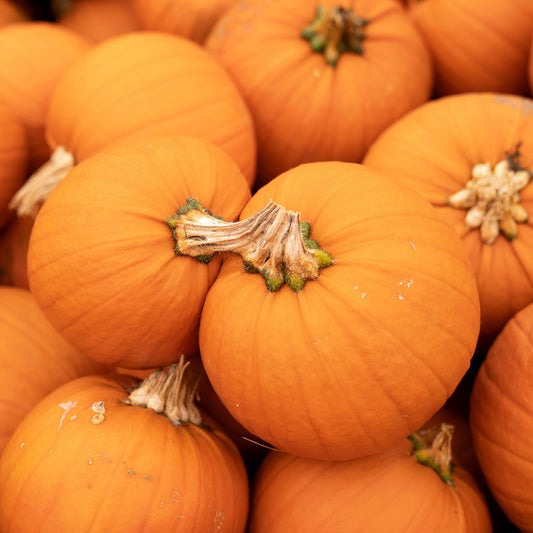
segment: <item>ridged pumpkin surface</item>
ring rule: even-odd
[[[261,276],[245,272],[240,257],[228,256],[204,303],[200,331],[200,345],[203,363],[214,389],[235,418],[251,432],[277,448],[298,455],[324,459],[347,459],[376,452],[421,426],[449,397],[466,371],[476,343],[479,327],[479,305],[475,282],[460,241],[453,229],[438,219],[432,206],[418,195],[381,174],[354,163],[324,162],[303,164],[278,177],[257,192],[240,215],[242,219],[258,211],[271,199],[289,209],[301,213],[301,221],[311,223],[311,238],[333,257],[334,264],[321,270],[318,279],[308,281],[299,293],[284,285],[278,292],[269,293]]]
[[[234,162],[224,151],[208,142],[193,138],[177,137],[140,141],[92,157],[77,165],[54,190],[39,212],[31,235],[28,258],[28,273],[31,290],[50,321],[64,337],[86,354],[110,364],[134,368],[139,367],[152,368],[175,362],[182,352],[190,355],[197,351],[197,332],[201,309],[206,292],[217,274],[220,263],[218,257],[207,266],[187,257],[176,257],[166,219],[190,198],[195,198],[227,220],[235,220],[250,196],[248,184]]]
[[[57,84],[51,99],[46,126],[47,139],[53,149],[61,146],[74,155],[77,163],[97,153],[112,143],[154,135],[184,135],[202,138],[219,146],[232,156],[251,185],[255,177],[255,139],[252,121],[248,109],[228,73],[200,46],[184,38],[158,32],[140,31],[117,36],[97,45],[65,74]]]
[[[533,496],[530,488],[533,483],[533,402],[533,305],[529,305],[514,316],[507,324],[491,347],[476,377],[470,400],[470,422],[474,449],[487,483],[494,497],[510,520],[523,532],[533,532]]]
[[[475,93],[441,98],[418,108],[385,131],[369,150],[362,163],[388,173],[398,181],[412,188],[431,202],[437,209],[439,216],[456,230],[463,242],[476,275],[481,305],[481,335],[488,343],[517,311],[533,301],[533,228],[531,220],[517,224],[515,240],[508,240],[502,234],[491,244],[483,243],[479,228],[469,229],[466,224],[467,209],[449,206],[447,198],[463,189],[471,178],[474,165],[488,163],[493,170],[496,164],[519,149],[519,166],[531,171],[533,167],[533,100],[519,96],[490,93]],[[533,187],[530,183],[519,191],[519,203],[529,215],[533,215]]]

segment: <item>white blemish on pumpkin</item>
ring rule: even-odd
[[[224,512],[222,511],[216,511],[215,514],[214,519],[214,523],[216,530],[221,530],[222,528],[224,517]]]
[[[360,294],[361,298],[365,298],[367,294],[366,291]]]
[[[356,291],[359,287],[359,286],[358,284],[354,285],[353,289],[354,288]]]
[[[59,407],[63,408],[63,413],[60,419],[58,429],[56,433],[59,432],[62,427],[63,422],[65,418],[69,411],[73,409],[77,404],[77,402],[69,402],[71,401],[59,404]]]
[[[399,294],[398,297],[399,300],[403,300],[404,298],[405,297],[401,294]]]
[[[75,414],[71,416],[70,419],[72,421],[76,420],[77,419],[77,415]]]
[[[88,465],[92,465],[93,463],[93,461],[91,457],[87,457],[86,460],[86,461]]]
[[[178,504],[180,501],[180,495],[178,491],[176,490],[172,492],[172,501],[174,504]]]
[[[238,403],[236,403],[235,406],[238,407],[241,405]]]
[[[20,448],[23,448],[25,444],[25,442],[23,442],[20,444]]]
[[[416,251],[416,247],[414,243],[412,242],[414,241],[408,240],[409,245]]]
[[[96,413],[92,416],[91,422],[96,425],[101,423],[104,421],[105,417],[105,411],[106,413],[104,402],[102,401],[97,401],[99,402],[94,402],[91,407],[91,410]]]

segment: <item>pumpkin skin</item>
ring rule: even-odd
[[[99,43],[114,36],[129,32],[138,31],[140,27],[139,22],[135,14],[131,0],[76,0],[70,3],[66,11],[57,16],[58,23],[80,34],[92,43]]]
[[[88,376],[71,382],[57,389],[37,406],[17,429],[0,460],[0,530],[4,533],[34,532],[57,533],[104,531],[110,528],[118,533],[132,533],[158,530],[193,533],[212,531],[244,533],[248,507],[248,480],[241,457],[233,444],[222,432],[208,430],[190,423],[176,427],[165,417],[149,409],[125,404],[126,390],[137,381],[127,376]],[[94,402],[104,402],[104,420],[99,424],[92,423]]]
[[[202,138],[219,146],[230,154],[251,184],[255,176],[255,139],[252,120],[240,94],[225,70],[201,47],[183,38],[167,34],[146,31],[117,36],[97,45],[79,61],[58,81],[51,99],[46,124],[46,135],[52,150],[62,146],[79,162],[112,144],[153,135],[184,135]]]
[[[431,95],[433,76],[429,54],[418,32],[407,16],[404,9],[393,0],[326,1],[292,0],[288,1],[253,0],[238,3],[218,20],[206,41],[206,47],[233,75],[250,109],[256,125],[258,144],[258,184],[263,185],[278,174],[304,162],[332,160],[360,162],[368,146],[383,129],[409,110],[426,101]],[[362,42],[363,54],[343,53],[334,68],[327,64],[322,54],[312,52],[309,43],[299,35],[314,19],[317,6],[335,6],[353,7],[360,17],[371,20],[365,28],[366,37]]]
[[[350,533],[356,531],[386,531],[391,533],[409,531],[449,531],[469,533],[490,533],[492,529],[487,505],[475,482],[468,472],[457,466],[453,473],[455,488],[445,483],[428,467],[419,463],[410,453],[411,444],[406,440],[379,454],[348,461],[338,462],[319,461],[270,451],[254,478],[251,506],[249,533],[322,532]]]
[[[475,282],[459,239],[453,231],[437,218],[433,208],[420,196],[383,175],[355,163],[320,162],[301,165],[276,178],[257,192],[240,215],[243,219],[263,207],[270,198],[289,209],[301,213],[301,220],[311,222],[311,235],[335,262],[297,293],[285,286],[273,294],[267,291],[262,277],[244,272],[241,258],[229,254],[206,298],[200,325],[200,347],[203,363],[213,388],[235,419],[255,435],[285,452],[320,459],[348,459],[382,450],[419,427],[445,403],[468,368],[479,330],[479,305]]]
[[[23,183],[27,176],[29,168],[29,149],[24,126],[20,118],[3,99],[0,98],[0,129],[3,133],[0,137],[0,229],[4,227],[12,216],[12,212],[9,208],[9,203],[12,197],[18,189]]]
[[[0,29],[0,97],[8,103],[14,112],[18,114],[26,129],[30,153],[31,169],[34,170],[48,159],[50,152],[44,133],[47,110],[52,92],[58,80],[74,60],[78,58],[90,48],[90,44],[75,32],[51,22],[37,21],[28,21],[6,25]]]
[[[50,322],[74,346],[84,353],[107,364],[129,368],[152,368],[173,363],[181,353],[192,355],[198,351],[197,330],[204,298],[219,269],[219,257],[206,266],[189,257],[176,257],[170,232],[165,222],[189,198],[196,198],[226,220],[235,220],[250,196],[248,184],[232,159],[221,149],[205,141],[190,137],[151,137],[108,150],[79,163],[53,191],[37,215],[30,239],[28,255],[28,275],[30,288]]]
[[[481,303],[481,344],[487,347],[511,317],[533,300],[533,285],[530,274],[533,270],[533,228],[530,220],[518,225],[517,236],[511,243],[501,235],[492,245],[483,244],[478,230],[468,229],[465,223],[465,209],[455,208],[447,204],[447,198],[464,187],[470,177],[475,164],[489,162],[492,168],[520,143],[520,163],[523,168],[533,169],[533,100],[519,96],[488,93],[474,93],[445,97],[428,103],[408,115],[386,130],[368,151],[362,163],[388,173],[426,198],[435,206],[440,217],[453,227],[460,236],[468,253],[476,277]],[[529,214],[533,213],[533,188],[530,183],[520,191],[520,203]]]
[[[506,515],[523,532],[533,532],[533,499],[529,488],[533,482],[532,454],[533,444],[533,395],[532,391],[533,375],[531,364],[533,353],[533,337],[531,331],[533,320],[533,305],[529,305],[512,317],[490,348],[475,379],[470,402],[470,424],[473,444],[476,455],[490,491]]]
[[[0,0],[0,26],[18,22],[23,22],[28,20],[28,16],[25,12],[21,7],[10,0]]]
[[[486,91],[528,95],[527,68],[531,36],[533,29],[533,4],[528,0],[514,0],[510,2],[490,2],[489,7],[485,0],[408,0],[407,9],[411,18],[421,32],[432,56],[435,67],[435,90],[437,96],[469,92]]]
[[[199,43],[203,43],[212,27],[219,17],[228,9],[238,1],[236,0],[133,0],[133,5],[138,18],[143,29],[147,30],[167,32],[182,36]]]
[[[53,328],[44,316],[32,295],[28,291],[21,288],[2,286],[0,290],[0,365],[2,369],[0,376],[0,418],[2,422],[0,429],[0,454],[19,423],[34,406],[49,393],[66,382],[81,376],[106,371],[104,367],[78,352],[63,339]]]

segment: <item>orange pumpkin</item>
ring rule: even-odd
[[[18,22],[22,22],[28,20],[28,14],[16,3],[10,0],[0,0],[0,26]]]
[[[185,135],[205,139],[224,149],[235,161],[251,185],[255,177],[255,136],[251,116],[241,96],[227,72],[200,46],[184,38],[158,32],[139,31],[117,36],[99,44],[73,65],[57,84],[51,98],[46,124],[46,136],[54,154],[48,163],[34,175],[17,195],[15,204],[19,214],[32,214],[72,166],[101,151],[112,144],[153,135]]]
[[[530,304],[511,318],[490,348],[475,379],[470,401],[470,423],[474,450],[487,483],[495,499],[510,520],[523,532],[533,532],[533,496],[529,489],[533,482],[533,372],[532,368],[533,348],[533,304]]]
[[[0,429],[0,453],[4,448],[12,433],[28,412],[49,393],[59,386],[79,376],[104,371],[105,368],[75,350],[57,333],[43,315],[34,298],[28,291],[21,288],[0,286],[0,366],[3,370],[0,374],[0,418],[2,422]]]
[[[218,18],[239,0],[133,0],[135,11],[142,27],[146,30],[167,32],[182,36],[199,43],[203,43],[207,35]]]
[[[0,285],[14,286],[28,289],[29,285],[27,273],[27,255],[30,236],[34,221],[32,217],[22,216],[12,218],[4,228],[0,232]]]
[[[180,254],[205,255],[225,250],[241,253],[246,263],[236,254],[228,254],[203,306],[200,329],[200,346],[203,363],[213,388],[234,418],[253,434],[285,452],[322,459],[348,459],[382,450],[420,426],[444,404],[468,369],[479,331],[479,306],[475,281],[461,243],[454,230],[438,219],[435,211],[425,199],[386,176],[354,163],[320,162],[301,165],[279,176],[258,191],[244,209],[239,224],[224,224],[194,209],[172,218],[173,234]]]
[[[13,196],[26,179],[29,169],[29,152],[28,143],[24,126],[20,118],[2,98],[0,98],[0,131],[2,131],[0,138],[0,229],[4,227],[13,214],[9,208],[9,204]]]
[[[44,131],[47,110],[52,92],[59,78],[72,63],[76,59],[89,49],[89,43],[84,39],[72,31],[50,22],[40,21],[29,21],[6,25],[0,29],[0,95],[19,116],[25,126],[28,138],[32,170],[36,168],[47,160],[50,154],[50,149],[45,141]]]
[[[192,402],[194,388],[183,364],[169,369],[168,375],[161,371],[127,394],[135,379],[124,376],[79,378],[57,389],[32,410],[13,435],[0,460],[0,522],[5,532],[39,531],[45,533],[67,533],[111,530],[118,533],[156,531],[194,533],[217,531],[244,533],[248,511],[248,479],[242,459],[232,441],[222,433],[203,426],[201,414]]]
[[[371,456],[343,462],[318,461],[272,451],[260,467],[254,479],[251,506],[249,533],[283,533],[291,531],[350,533],[360,531],[398,533],[408,531],[452,531],[456,533],[492,533],[492,528],[487,505],[473,478],[462,467],[457,467],[450,473],[451,450],[450,441],[451,427],[444,424],[428,435],[437,435],[432,443],[423,441],[418,449],[405,439],[383,452]],[[427,459],[434,461],[435,472],[427,464]],[[440,478],[437,471],[446,481]]]
[[[256,125],[258,144],[258,183],[262,185],[281,172],[303,162],[334,160],[359,162],[370,144],[383,129],[411,109],[426,101],[431,93],[433,77],[429,54],[419,34],[401,6],[394,0],[325,1],[293,0],[252,0],[237,4],[220,18],[207,38],[206,47],[232,74],[249,106]]]
[[[134,11],[132,0],[74,0],[69,3],[64,11],[55,15],[58,23],[80,34],[90,42],[99,43],[116,35],[139,30],[140,25]]]
[[[452,226],[461,237],[476,275],[481,305],[481,335],[484,346],[488,345],[514,313],[533,301],[533,256],[530,251],[533,246],[533,227],[527,216],[533,213],[533,187],[528,183],[533,167],[533,100],[519,96],[484,93],[475,93],[441,98],[418,108],[385,131],[369,150],[362,163],[388,173],[426,198],[435,206],[442,219]],[[509,165],[516,168],[519,172],[504,171]]]
[[[431,53],[435,67],[435,89],[438,96],[467,92],[484,91],[503,92],[524,95],[528,95],[527,70],[531,36],[533,31],[533,3],[529,0],[515,0],[506,2],[479,0],[407,0],[407,9],[412,20],[420,30]]]
[[[37,215],[31,235],[28,256],[28,272],[30,288],[49,320],[66,339],[89,356],[109,364],[132,368],[152,368],[175,362],[180,353],[191,355],[198,351],[197,330],[204,298],[219,269],[219,257],[206,266],[186,257],[176,257],[166,219],[191,196],[227,220],[235,220],[250,195],[248,184],[234,162],[223,150],[212,144],[192,137],[152,138],[133,142],[87,159],[75,167],[52,193]]]

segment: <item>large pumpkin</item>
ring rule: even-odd
[[[528,95],[527,70],[531,37],[533,30],[533,3],[529,0],[496,1],[488,0],[406,0],[409,15],[422,34],[430,52],[435,66],[435,88],[437,96],[478,91],[504,92],[522,95]]]
[[[32,169],[36,168],[47,160],[50,155],[50,149],[45,139],[45,128],[46,116],[52,92],[58,80],[73,62],[90,48],[89,42],[74,32],[51,22],[39,21],[27,21],[25,22],[13,23],[0,28],[0,95],[19,116],[25,127],[28,137]]]
[[[351,533],[360,531],[393,533],[431,531],[448,531],[456,533],[492,533],[492,527],[487,505],[473,478],[461,466],[451,470],[450,463],[452,459],[450,442],[453,426],[443,424],[436,429],[414,435],[412,439],[425,439],[416,441],[415,450],[406,438],[386,451],[367,457],[341,462],[319,461],[271,451],[260,467],[254,479],[251,506],[249,533],[285,533],[289,531],[312,533],[328,531],[339,533]],[[428,466],[430,460],[435,471]]]
[[[201,533],[212,532],[244,533],[248,511],[248,480],[243,461],[232,441],[220,431],[208,429],[203,423],[201,414],[193,403],[194,386],[182,363],[166,372],[158,371],[130,393],[135,380],[126,376],[79,378],[57,389],[32,410],[13,435],[0,460],[0,530],[4,533],[60,533],[110,531],[118,533],[165,532]]]
[[[232,159],[221,148],[193,137],[149,138],[88,158],[76,166],[52,193],[37,215],[31,236],[28,257],[28,272],[30,288],[49,320],[64,337],[83,352],[106,363],[120,366],[153,368],[174,362],[181,353],[192,354],[198,350],[197,332],[203,300],[219,269],[219,257],[206,266],[186,257],[176,257],[166,220],[189,198],[195,198],[227,220],[235,220],[250,196],[248,184]]]
[[[303,162],[333,160],[359,162],[370,144],[383,129],[405,113],[428,99],[431,93],[433,77],[429,54],[421,37],[401,6],[394,0],[365,0],[336,2],[332,0],[247,0],[237,4],[218,20],[206,42],[206,47],[232,74],[249,106],[256,125],[258,141],[258,183],[263,184],[281,172]]]
[[[30,410],[49,393],[59,386],[80,376],[105,371],[104,367],[78,352],[59,335],[45,317],[31,294],[25,289],[2,286],[0,292],[0,387],[0,453],[18,425]]]
[[[487,483],[495,499],[512,522],[524,532],[533,532],[533,496],[530,489],[533,482],[533,303],[512,317],[490,348],[474,382],[470,404],[470,423],[474,449]]]
[[[172,219],[173,233],[180,254],[210,254],[221,250],[240,251],[246,263],[236,254],[228,254],[203,306],[200,330],[200,346],[203,363],[213,387],[232,415],[249,431],[283,451],[316,458],[347,459],[384,449],[399,437],[405,436],[421,425],[445,403],[468,368],[479,330],[479,305],[475,282],[461,243],[454,230],[438,219],[432,206],[417,194],[383,175],[355,163],[320,162],[301,165],[281,175],[259,190],[243,210],[239,224],[223,224],[194,209]]]
[[[481,305],[481,335],[484,345],[488,345],[510,317],[533,300],[533,227],[527,216],[533,214],[533,187],[529,183],[533,166],[533,100],[517,96],[488,93],[472,93],[441,98],[421,106],[387,129],[370,148],[363,163],[388,173],[426,198],[437,208],[439,216],[456,230],[463,242],[476,275]]]

